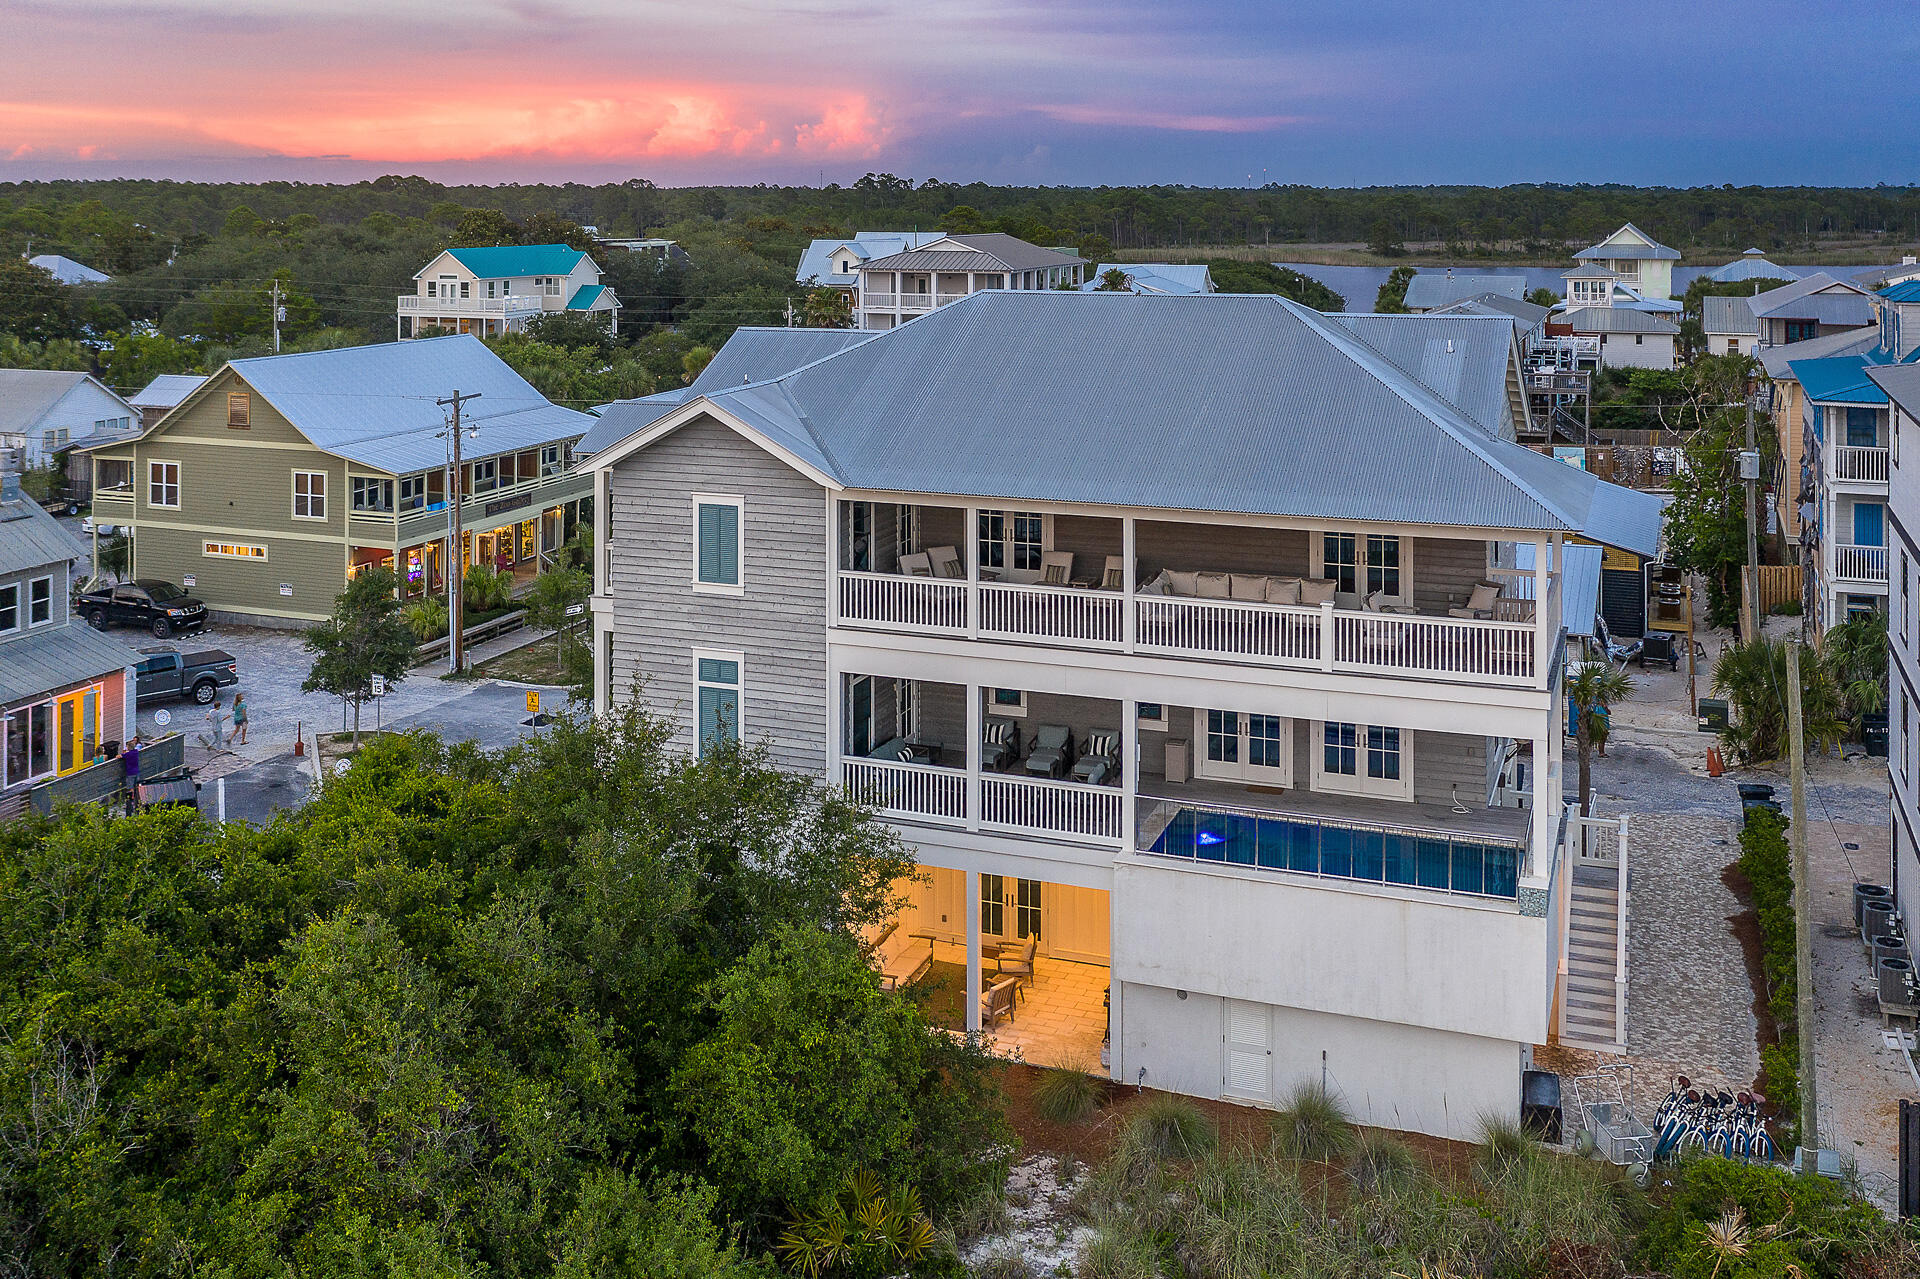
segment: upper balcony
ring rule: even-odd
[[[398,295],[398,312],[406,315],[506,318],[562,309],[566,300],[560,295],[520,294],[491,297],[467,297],[429,296],[415,293]]]
[[[834,624],[844,628],[1256,666],[1535,688],[1546,688],[1558,627],[1536,627],[1534,597],[1543,593],[1553,602],[1545,615],[1559,619],[1555,575],[1497,566],[1498,544],[1417,534],[1212,525],[1143,519],[842,503],[841,557],[834,590]]]
[[[1885,447],[1854,446],[1835,444],[1833,451],[1833,461],[1828,474],[1831,481],[1838,483],[1885,486],[1888,482],[1889,466],[1889,449]]]

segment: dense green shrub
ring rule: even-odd
[[[1719,1158],[1703,1158],[1682,1164],[1674,1188],[1641,1235],[1639,1260],[1648,1268],[1683,1279],[1784,1279],[1795,1265],[1810,1279],[1835,1279],[1850,1274],[1855,1261],[1893,1245],[1894,1233],[1874,1206],[1849,1196],[1837,1182],[1821,1177],[1797,1177],[1779,1165],[1748,1164]]]
[[[1076,1123],[1092,1115],[1105,1098],[1105,1084],[1093,1074],[1093,1062],[1083,1057],[1068,1057],[1042,1073],[1034,1087],[1034,1105],[1039,1114],[1050,1122]]]
[[[1275,1114],[1273,1124],[1275,1150],[1284,1158],[1299,1161],[1331,1162],[1340,1160],[1354,1148],[1354,1130],[1344,1107],[1318,1080],[1303,1081],[1294,1087],[1281,1110]]]
[[[1768,810],[1751,811],[1739,837],[1742,852],[1736,864],[1751,889],[1758,919],[1769,1008],[1779,1030],[1779,1043],[1763,1047],[1762,1060],[1769,1086],[1769,1100],[1780,1109],[1778,1123],[1783,1145],[1790,1145],[1797,1130],[1799,1096],[1795,922],[1791,862],[1784,819]]]

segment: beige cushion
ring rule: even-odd
[[[1300,603],[1301,593],[1301,580],[1296,577],[1269,577],[1266,583],[1266,602],[1273,604],[1294,605]]]
[[[1466,607],[1470,610],[1491,610],[1494,606],[1494,601],[1498,598],[1500,589],[1497,585],[1482,582],[1475,585]]]
[[[1227,599],[1230,595],[1230,579],[1228,574],[1220,573],[1200,572],[1197,576],[1197,596],[1206,599]]]
[[[1337,582],[1333,579],[1301,579],[1299,587],[1300,604],[1316,606],[1333,600],[1337,590]]]
[[[1382,601],[1385,594],[1384,590],[1377,590],[1365,596],[1362,607],[1363,611],[1376,613],[1382,611]]]
[[[1265,576],[1238,574],[1233,574],[1230,578],[1230,597],[1235,600],[1254,602],[1265,602],[1267,595],[1268,580]]]
[[[1147,582],[1138,586],[1136,593],[1140,595],[1165,596],[1172,594],[1170,575],[1167,570],[1163,570]]]
[[[1170,581],[1172,594],[1191,597],[1198,595],[1198,572],[1169,571],[1167,575]]]

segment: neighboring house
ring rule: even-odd
[[[600,269],[587,254],[564,244],[446,249],[415,275],[416,291],[398,297],[398,337],[406,340],[436,329],[485,338],[524,329],[528,321],[542,314],[565,311],[602,317],[616,333],[621,305],[611,288],[603,284]]]
[[[1702,326],[1710,355],[1737,354],[1753,355],[1757,351],[1759,327],[1746,297],[1709,295],[1702,298]]]
[[[597,238],[594,242],[603,247],[622,250],[650,258],[658,265],[663,265],[670,261],[682,264],[689,262],[690,258],[675,240],[660,238]]]
[[[1345,328],[1495,437],[1510,441],[1538,430],[1530,419],[1523,345],[1509,316],[1497,313],[1488,316],[1437,312],[1420,316],[1359,313],[1332,313],[1326,318]]]
[[[1799,278],[1800,272],[1793,268],[1780,266],[1767,260],[1759,248],[1748,248],[1740,258],[1705,273],[1705,279],[1715,283],[1736,283],[1760,279],[1772,279],[1791,281]]]
[[[51,797],[83,799],[118,790],[125,774],[117,759],[98,766],[113,785],[95,790],[88,785],[101,779],[88,774],[104,747],[127,740],[134,724],[133,650],[107,636],[96,634],[69,613],[71,564],[86,551],[53,517],[21,493],[16,474],[0,474],[0,820],[16,816],[29,802],[45,810]]]
[[[1216,292],[1215,286],[1206,264],[1110,263],[1101,263],[1094,267],[1080,287],[1084,291],[1102,291],[1108,271],[1118,270],[1126,278],[1128,290],[1138,294],[1185,295]]]
[[[1849,277],[1852,282],[1864,288],[1876,290],[1920,278],[1920,258],[1907,253],[1897,265],[1870,268],[1853,274]]]
[[[695,396],[774,378],[876,337],[875,333],[858,330],[744,326],[737,329],[690,385],[602,406],[596,410],[599,419],[574,446],[574,457],[584,459]]]
[[[824,286],[838,289],[848,294],[850,312],[859,311],[859,269],[867,262],[917,248],[944,238],[944,233],[936,229],[923,232],[861,231],[850,239],[814,239],[804,250],[796,272],[796,284],[812,287]]]
[[[1663,316],[1613,305],[1603,305],[1570,309],[1555,319],[1575,337],[1596,342],[1599,366],[1669,369],[1676,367],[1679,326]]]
[[[1503,315],[1510,319],[1524,348],[1542,334],[1545,324],[1552,313],[1551,308],[1494,293],[1482,293],[1462,298],[1428,313],[1438,315]]]
[[[1488,294],[1524,302],[1526,293],[1526,277],[1519,275],[1484,274],[1456,274],[1451,267],[1444,271],[1420,271],[1409,282],[1403,303],[1411,313],[1419,313],[1439,309],[1477,295]]]
[[[1671,299],[1650,296],[1631,286],[1607,268],[1593,263],[1586,263],[1562,273],[1565,301],[1556,308],[1569,311],[1593,307],[1604,307],[1677,318],[1683,313],[1684,305]]]
[[[1920,508],[1920,458],[1912,450],[1920,441],[1920,364],[1874,366],[1868,375],[1889,399],[1892,449],[1889,479],[1887,521],[1894,579],[1888,623],[1890,657],[1888,670],[1889,770],[1892,786],[1893,895],[1904,920],[1920,920],[1920,775],[1920,667]]]
[[[1812,464],[1806,449],[1807,407],[1800,382],[1791,365],[1797,360],[1860,354],[1877,348],[1880,343],[1877,325],[1862,329],[1844,330],[1828,336],[1784,346],[1760,346],[1757,353],[1768,380],[1769,411],[1778,437],[1781,473],[1776,479],[1775,496],[1780,529],[1795,547],[1799,545],[1803,507],[1811,512],[1815,494]]]
[[[1653,555],[1661,504],[1496,436],[1381,352],[1391,325],[1421,326],[1423,359],[1446,325],[1486,325],[1489,367],[1461,385],[1501,384],[1515,338],[1494,318],[1328,317],[1279,297],[1220,294],[1182,298],[988,291],[780,377],[701,394],[593,455],[601,519],[594,599],[597,709],[638,694],[691,754],[738,741],[872,804],[911,847],[921,870],[899,923],[966,974],[965,1024],[982,1026],[982,960],[991,945],[1033,954],[1042,976],[1009,1026],[987,1027],[1034,1059],[1100,1054],[1113,1079],[1194,1095],[1273,1105],[1300,1081],[1334,1077],[1359,1122],[1468,1138],[1485,1113],[1515,1118],[1532,1047],[1557,1038],[1612,1049],[1624,1042],[1611,896],[1573,868],[1576,844],[1615,874],[1613,831],[1568,815],[1563,801],[1565,552],[1572,537]],[[1568,952],[1567,920],[1603,949]],[[1532,571],[1513,568],[1519,543],[1535,547]]]
[[[153,426],[167,412],[174,408],[207,379],[202,375],[177,374],[173,375],[157,375],[129,401],[139,413],[139,425],[143,429]]]
[[[1600,266],[1614,276],[1618,282],[1646,298],[1664,301],[1672,296],[1672,268],[1681,256],[1678,251],[1654,241],[1631,223],[1626,223],[1606,239],[1572,255],[1578,262]]]
[[[116,432],[130,435],[139,420],[134,407],[89,374],[80,372],[0,368],[0,450],[11,450],[22,469],[40,469],[51,465],[54,455],[84,437]]]
[[[41,268],[52,274],[57,282],[66,285],[94,285],[108,282],[111,277],[70,258],[55,254],[41,254],[28,258],[30,264]]]
[[[977,292],[988,290],[1044,290],[1079,286],[1084,280],[1085,259],[1039,247],[1002,233],[942,236],[911,249],[859,263],[857,270],[859,282],[854,327],[871,330],[888,329]]]
[[[1745,299],[1758,324],[1759,340],[1762,346],[1787,345],[1875,323],[1871,291],[1819,271],[1785,285]]]
[[[324,619],[351,576],[373,565],[398,571],[404,596],[443,593],[448,563],[489,564],[524,579],[572,535],[590,500],[590,483],[572,469],[570,447],[594,421],[589,415],[553,405],[474,337],[453,337],[236,360],[225,366],[134,442],[93,448],[95,519],[133,530],[133,575],[166,579],[192,589],[216,614],[237,619],[305,623]],[[448,410],[437,402],[457,390],[467,397],[462,440],[463,547],[450,551]]]

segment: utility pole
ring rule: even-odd
[[[448,481],[447,485],[450,517],[450,530],[448,562],[449,632],[449,672],[456,674],[462,670],[464,657],[462,613],[465,566],[464,537],[462,523],[462,483],[461,411],[464,403],[480,397],[481,393],[463,394],[456,389],[450,397],[437,400],[438,405],[451,408],[447,434],[450,440]]]
[[[1801,1157],[1797,1170],[1803,1174],[1817,1172],[1819,1144],[1817,1122],[1814,989],[1815,973],[1812,960],[1810,876],[1805,834],[1805,751],[1800,672],[1801,645],[1790,642],[1787,647],[1787,688],[1792,809],[1790,837],[1794,899],[1796,974],[1796,1029],[1799,1048]]]
[[[271,282],[270,320],[272,325],[273,341],[273,348],[276,354],[281,351],[281,339],[280,326],[286,316],[280,300],[280,284],[276,276]]]
[[[1747,589],[1744,593],[1749,607],[1750,629],[1745,637],[1750,642],[1760,636],[1760,616],[1757,547],[1757,514],[1758,454],[1756,450],[1754,410],[1751,387],[1745,393],[1745,452],[1742,459],[1742,470],[1751,469],[1751,474],[1745,477],[1746,499],[1746,539]]]

